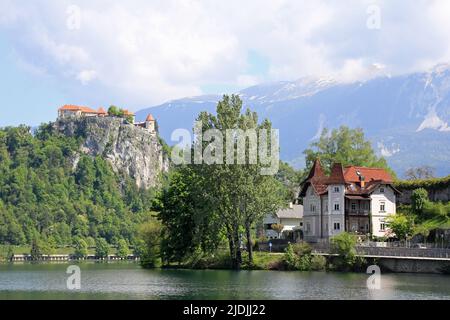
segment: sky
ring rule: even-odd
[[[437,64],[450,62],[450,1],[446,0],[314,0],[248,0],[244,1],[188,0],[132,0],[126,1],[78,0],[0,0],[0,126],[26,124],[33,125],[53,120],[58,107],[64,104],[78,104],[96,108],[113,104],[135,111],[174,99],[205,94],[232,93],[256,84],[284,80],[294,80],[305,76],[330,77],[346,82],[364,80],[382,74],[396,75],[426,70]]]

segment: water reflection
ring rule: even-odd
[[[65,272],[68,265],[55,264],[0,266],[0,299],[225,299],[357,299],[450,299],[450,277],[438,275],[399,274],[384,274],[381,279],[382,290],[368,290],[366,284],[368,274],[354,274],[314,272],[224,271],[200,270],[143,270],[138,265],[128,263],[100,264],[88,263],[81,265],[81,291],[74,292],[66,289],[66,281],[68,276]]]

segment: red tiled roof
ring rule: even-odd
[[[146,119],[146,121],[155,121],[154,116],[153,118],[152,114],[149,114]]]
[[[133,113],[128,110],[123,110],[123,114],[126,116],[131,116],[129,115],[134,116],[134,113]]]
[[[98,112],[90,108],[82,106],[70,105],[65,105],[58,109],[61,111],[80,111],[84,113],[96,113]]]
[[[382,184],[392,184],[393,180],[389,173],[385,169],[350,166],[345,168],[345,171],[341,164],[334,164],[332,168],[330,176],[325,175],[319,160],[316,160],[307,177],[302,184],[300,196],[305,196],[308,186],[311,185],[317,194],[321,195],[327,193],[327,186],[330,184],[347,184],[346,193],[355,195],[368,194],[374,191],[376,187]],[[365,185],[361,188],[360,179],[357,173],[357,171],[364,177]],[[395,188],[394,191],[398,192]]]
[[[316,159],[312,167],[308,176],[303,183],[303,186],[300,195],[303,196],[306,194],[307,189],[309,185],[313,185],[312,186],[317,194],[323,194],[327,192],[327,188],[326,181],[328,178],[324,173],[319,159]]]
[[[105,115],[108,113],[101,107],[100,107],[97,112],[99,114]]]
[[[393,181],[391,176],[385,169],[364,167],[349,166],[345,168],[344,175],[346,182],[360,182],[357,172],[358,170],[363,177],[364,177],[366,182],[375,181],[379,180],[384,182],[388,182],[392,183]]]
[[[337,164],[334,164],[331,170],[331,173],[327,180],[327,184],[345,184],[346,182],[344,176],[343,168],[341,164],[339,163],[335,163]]]

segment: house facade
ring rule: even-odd
[[[279,239],[279,238],[291,240],[293,241],[299,238],[303,238],[303,205],[296,205],[291,203],[288,208],[279,210],[273,214],[269,214],[263,219],[264,233],[265,237],[269,239]],[[271,227],[275,224],[279,224],[283,226],[283,230],[279,233]]]
[[[303,227],[304,239],[309,242],[318,242],[327,241],[332,237],[345,231],[363,236],[371,235],[378,237],[386,236],[388,232],[386,221],[387,217],[396,213],[396,197],[400,192],[393,187],[393,179],[385,169],[351,166],[343,168],[341,164],[334,164],[329,175],[325,174],[320,162],[316,160],[307,178],[302,182],[300,196],[303,200],[304,210]]]

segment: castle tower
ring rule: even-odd
[[[152,133],[156,133],[156,121],[152,115],[150,114],[149,114],[146,119],[145,122],[145,128]]]

